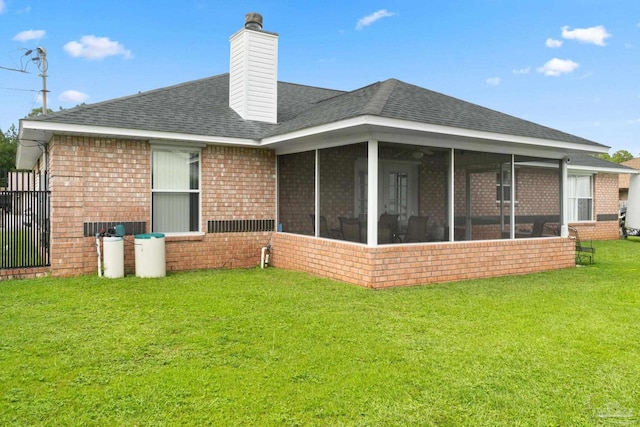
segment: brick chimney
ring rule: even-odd
[[[262,16],[257,13],[247,13],[245,17],[245,27],[230,37],[230,71],[229,104],[243,119],[273,123],[277,123],[277,74],[278,34],[262,31]]]

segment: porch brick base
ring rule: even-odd
[[[275,233],[272,237],[272,265],[280,268],[303,271],[313,274],[370,288],[381,288],[445,282],[510,275],[524,274],[564,268],[575,267],[575,242],[569,239],[557,238],[527,239],[418,244],[371,247],[339,241],[284,233]]]

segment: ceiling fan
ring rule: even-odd
[[[425,147],[417,146],[412,149],[402,151],[394,155],[395,159],[396,158],[403,156],[408,153],[411,153],[411,157],[416,160],[418,160],[422,159],[425,155],[429,156],[434,154],[434,152]]]

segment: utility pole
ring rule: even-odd
[[[34,62],[39,60],[38,67],[40,71],[40,77],[42,77],[42,115],[46,115],[47,111],[47,94],[46,83],[48,64],[46,57],[46,50],[42,47],[37,47],[36,49],[40,57],[34,58]]]

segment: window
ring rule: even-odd
[[[573,222],[580,221],[591,221],[593,217],[593,194],[592,175],[568,175],[568,189],[569,221]]]
[[[509,169],[504,168],[500,172],[496,173],[496,201],[499,202],[503,201],[506,202],[511,202],[511,173]]]
[[[152,154],[152,231],[169,233],[192,232],[199,231],[200,187],[200,152],[191,150],[169,149],[153,149]]]

